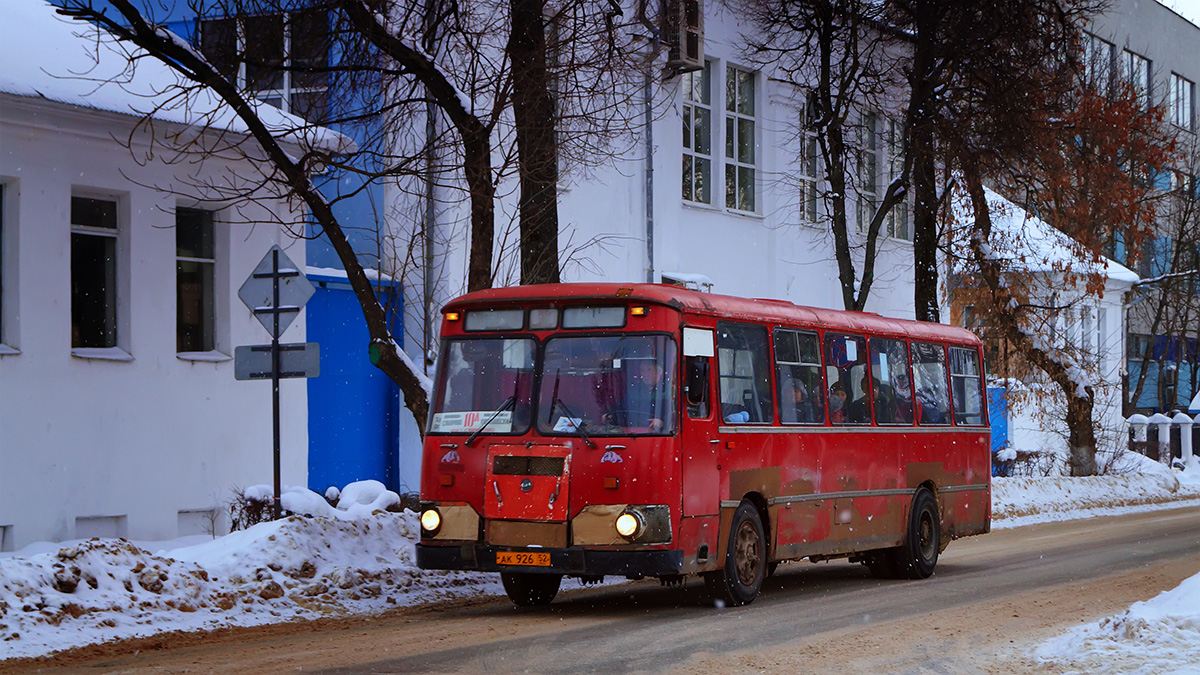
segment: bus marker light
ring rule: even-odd
[[[630,314],[633,316],[645,316],[647,313],[647,308],[643,306],[632,306],[630,309]]]
[[[434,509],[427,509],[422,514],[420,520],[422,528],[427,532],[434,533],[440,528],[441,522],[440,514]]]
[[[629,539],[634,539],[640,534],[644,526],[643,521],[639,513],[628,511],[623,513],[616,519],[615,526],[618,533],[623,537]]]
[[[603,479],[603,485],[605,489],[617,489],[619,485],[619,480],[617,477],[609,476]]]
[[[453,486],[454,482],[454,478],[453,474],[440,474],[440,485],[444,487],[448,487]]]
[[[445,314],[446,321],[458,321],[461,317],[460,313],[456,312],[449,312]]]

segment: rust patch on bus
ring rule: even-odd
[[[748,493],[757,492],[768,500],[780,495],[781,475],[780,466],[745,470],[731,471],[729,475],[729,500],[740,499]]]
[[[947,473],[942,462],[926,462],[922,463],[907,463],[906,468],[907,487],[914,489],[926,481],[932,481],[938,487],[955,484],[952,475]]]
[[[533,545],[551,548],[565,548],[567,544],[567,523],[548,523],[502,520],[488,520],[487,525],[487,539],[489,544],[503,546],[529,546]]]

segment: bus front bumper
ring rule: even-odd
[[[498,547],[471,543],[460,545],[439,546],[422,544],[416,544],[417,564],[422,569],[546,573],[586,576],[614,575],[635,577],[676,575],[683,572],[683,550],[616,551],[575,548],[562,549]],[[536,566],[496,564],[496,552],[515,551],[549,553],[549,565]]]

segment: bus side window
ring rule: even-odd
[[[978,426],[984,424],[982,405],[982,378],[977,351],[955,347],[949,347],[951,389],[953,397],[955,424],[960,425]]]
[[[829,417],[832,424],[870,425],[872,416],[868,374],[866,340],[859,336],[825,333],[825,353],[826,381],[829,387]]]
[[[823,424],[825,420],[825,405],[821,375],[819,340],[817,334],[785,329],[776,329],[774,336],[779,419],[782,424]]]
[[[685,370],[684,391],[687,408],[687,413],[690,418],[706,418],[709,414],[709,358],[698,356],[688,356],[685,360]]]
[[[726,424],[754,424],[771,423],[773,416],[768,357],[767,332],[764,326],[726,322],[719,322],[717,328],[718,366],[720,389],[721,419]]]
[[[886,425],[900,424],[911,425],[913,420],[912,388],[909,379],[909,360],[907,344],[902,340],[886,338],[872,338],[870,342],[871,354],[871,369],[875,384],[875,419],[877,424]]]
[[[912,342],[912,365],[917,423],[924,426],[949,424],[949,393],[947,389],[947,375],[944,350],[942,346],[934,343]]]

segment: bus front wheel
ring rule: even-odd
[[[940,521],[936,499],[928,489],[921,488],[915,496],[906,534],[903,543],[898,547],[890,551],[890,568],[898,578],[921,579],[929,577],[933,572],[937,562],[940,550]]]
[[[505,591],[514,604],[521,606],[541,606],[550,604],[558,592],[561,583],[562,575],[501,572],[501,578]]]
[[[751,502],[743,500],[736,509],[732,521],[724,568],[706,575],[706,581],[714,600],[722,601],[731,606],[747,605],[757,597],[766,576],[767,564],[767,553],[764,529],[757,510]]]

